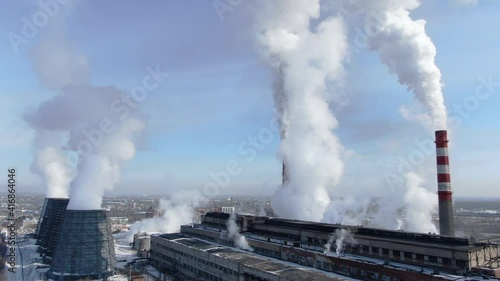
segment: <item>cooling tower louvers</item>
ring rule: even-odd
[[[61,281],[76,280],[88,278],[93,279],[105,279],[113,274],[116,262],[115,258],[113,238],[111,234],[111,224],[109,218],[108,211],[102,210],[66,210],[63,221],[59,238],[54,254],[51,268],[49,272],[49,277],[57,281]]]
[[[51,257],[55,249],[56,244],[58,239],[63,219],[63,216],[69,202],[69,198],[45,198],[44,206],[42,210],[36,232],[37,243],[40,247],[40,252],[45,255]]]

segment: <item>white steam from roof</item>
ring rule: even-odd
[[[338,183],[343,171],[343,163],[342,158],[343,148],[333,131],[339,125],[328,105],[334,98],[335,88],[343,80],[343,64],[347,51],[347,42],[343,20],[337,16],[320,20],[320,0],[286,1],[273,1],[263,0],[258,2],[257,29],[259,43],[264,56],[274,68],[278,77],[275,87],[275,99],[285,137],[281,145],[281,152],[286,164],[289,177],[288,182],[275,193],[272,202],[273,209],[279,216],[318,221],[322,219],[324,211],[330,202],[329,191]],[[319,22],[312,25],[313,19]]]
[[[249,251],[254,251],[254,250],[248,243],[245,236],[240,233],[240,230],[236,222],[236,214],[235,212],[231,212],[230,216],[227,222],[226,222],[228,233],[229,238],[233,240],[235,246],[241,249]]]
[[[324,246],[324,253],[328,255],[329,254],[330,254],[332,249],[331,248],[333,244],[334,242],[335,244],[335,250],[337,257],[339,257],[343,255],[345,246],[345,243],[353,244],[357,244],[357,242],[354,238],[349,230],[345,229],[336,229],[334,233],[333,233],[329,236],[329,240],[327,242]]]

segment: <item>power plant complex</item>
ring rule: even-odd
[[[130,1],[39,1],[6,1],[2,27],[10,44],[3,44],[5,72],[13,78],[2,80],[4,140],[0,146],[8,167],[0,239],[0,280],[111,281],[472,281],[487,279],[500,281],[500,211],[498,182],[492,158],[500,153],[499,146],[478,137],[499,138],[494,105],[500,82],[493,72],[496,53],[490,36],[499,20],[490,1],[468,0],[431,1],[409,0],[294,0]],[[448,127],[467,135],[460,144],[475,143],[452,165],[454,136]]]
[[[473,241],[467,238],[458,238],[438,235],[385,230],[362,227],[311,222],[245,215],[238,215],[237,222],[254,252],[229,249],[234,243],[228,232],[226,225],[230,215],[225,213],[207,213],[200,224],[182,226],[180,233],[151,235],[150,259],[152,264],[163,273],[179,271],[188,276],[206,277],[202,280],[339,280],[342,279],[306,279],[300,275],[286,274],[290,264],[282,265],[281,261],[295,264],[301,271],[310,272],[311,276],[318,274],[315,270],[343,275],[362,280],[388,280],[392,281],[411,280],[449,280],[454,276],[463,276],[473,271],[490,276],[499,276],[500,239],[495,240]],[[339,230],[345,230],[349,236],[339,243],[334,243],[343,238],[337,237],[330,250],[325,250],[325,245]]]
[[[235,211],[235,207],[224,207],[221,212],[209,212],[203,215],[200,223],[180,226],[180,232],[148,235],[135,235],[134,246],[142,258],[147,258],[149,262],[159,273],[153,280],[230,280],[297,280],[344,280],[341,276],[364,280],[398,281],[407,280],[456,280],[457,276],[467,275],[473,272],[492,277],[500,277],[500,238],[481,239],[460,237],[454,237],[453,209],[448,152],[448,139],[446,131],[435,131],[440,234],[397,231],[358,226],[322,223],[242,214],[236,215],[234,219],[240,231],[239,235],[245,239],[251,251],[239,249],[228,223]],[[46,198],[36,234],[40,252],[46,262],[52,264],[47,276],[53,280],[62,281],[89,279],[105,280],[115,272],[116,260],[109,216],[106,210],[67,210],[68,199]],[[285,164],[283,166],[283,181],[287,177]]]

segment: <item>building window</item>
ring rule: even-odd
[[[400,258],[401,252],[397,250],[393,250],[393,257],[396,258]]]
[[[465,268],[466,262],[467,261],[461,260],[457,260],[456,263],[457,267],[460,268]]]
[[[428,260],[431,262],[437,263],[438,262],[438,258],[435,256],[428,256]]]

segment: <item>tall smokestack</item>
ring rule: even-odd
[[[452,195],[449,165],[447,130],[440,130],[435,132],[436,142],[437,175],[438,183],[439,217],[440,233],[441,235],[454,236],[453,206],[452,205]]]

